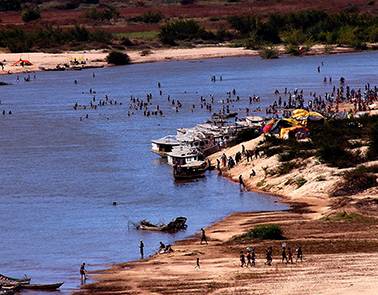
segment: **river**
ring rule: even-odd
[[[0,115],[0,273],[15,276],[30,275],[36,283],[66,281],[60,294],[65,294],[80,286],[79,271],[80,264],[85,261],[89,270],[105,268],[114,263],[137,259],[139,239],[143,239],[148,254],[154,253],[160,242],[170,243],[193,234],[201,228],[235,211],[252,211],[286,209],[284,205],[277,203],[275,198],[255,193],[239,192],[238,186],[210,172],[205,179],[187,183],[174,183],[170,166],[150,151],[150,140],[174,133],[178,127],[190,127],[207,119],[210,114],[199,107],[199,97],[213,94],[218,101],[234,88],[242,100],[234,105],[235,110],[248,106],[248,96],[255,94],[262,97],[261,108],[273,102],[275,89],[302,87],[307,95],[311,91],[323,92],[331,89],[332,85],[323,83],[323,76],[332,76],[335,83],[342,75],[350,86],[363,86],[364,82],[376,83],[378,75],[378,52],[366,52],[340,55],[303,57],[286,57],[275,60],[263,60],[257,57],[244,57],[131,65],[122,67],[66,72],[40,72],[29,82],[23,82],[23,74],[18,82],[15,75],[1,76],[0,80],[14,84],[0,87],[0,111],[6,110],[6,115]],[[188,216],[188,230],[174,235],[135,231],[131,223],[145,218],[155,222],[168,221],[177,216]],[[151,91],[153,105],[159,104],[166,116],[145,118],[140,111],[128,117],[128,103],[131,95],[143,98]],[[74,103],[88,104],[92,97],[88,92],[91,87],[95,91],[97,100],[107,95],[119,103],[92,110],[73,111]],[[167,95],[182,102],[184,107],[177,113],[167,100]],[[223,76],[223,81],[210,82],[211,75]],[[163,96],[159,95],[157,81],[161,81]],[[195,111],[190,111],[192,103],[197,105]],[[322,63],[320,75],[315,69]],[[119,206],[112,206],[112,201],[117,201]]]

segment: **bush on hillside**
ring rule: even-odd
[[[106,58],[108,64],[119,65],[126,65],[130,63],[130,59],[128,55],[124,53],[117,51],[111,51]]]
[[[22,19],[24,22],[28,22],[36,20],[40,18],[41,17],[39,9],[37,7],[35,8],[26,8],[22,11],[21,15]]]
[[[360,166],[352,170],[345,172],[343,176],[343,183],[333,192],[333,196],[338,196],[353,195],[375,186],[377,185],[376,176],[370,172],[369,168],[362,166]]]
[[[369,142],[368,157],[372,160],[376,160],[378,157],[378,122],[375,122],[371,128],[369,136]]]

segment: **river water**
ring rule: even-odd
[[[80,285],[78,270],[84,260],[89,270],[105,268],[113,263],[137,259],[139,239],[144,239],[146,252],[151,255],[161,241],[169,243],[195,233],[201,228],[235,211],[259,211],[287,208],[272,197],[255,193],[240,193],[237,185],[210,172],[205,179],[187,183],[175,183],[172,178],[171,168],[157,156],[150,152],[150,140],[169,134],[175,134],[178,127],[190,127],[207,119],[210,114],[199,107],[199,97],[214,94],[217,101],[225,97],[226,92],[236,89],[241,101],[234,105],[235,109],[248,106],[248,96],[255,94],[262,97],[261,107],[272,103],[274,89],[295,88],[320,92],[329,91],[333,85],[323,84],[323,77],[331,75],[335,81],[342,75],[351,86],[362,86],[364,82],[376,83],[378,75],[378,55],[375,51],[331,56],[287,57],[276,60],[262,60],[257,57],[226,58],[197,61],[167,62],[71,72],[40,72],[28,82],[16,80],[16,75],[5,76],[0,79],[14,85],[0,87],[0,110],[12,111],[12,115],[0,116],[0,273],[16,276],[27,274],[37,283],[66,281],[60,293],[66,294]],[[133,228],[132,223],[145,218],[155,222],[168,221],[177,216],[188,216],[188,230],[174,235],[140,232]],[[159,104],[166,116],[146,118],[140,112],[128,117],[128,103],[130,96],[143,97],[151,91],[154,105]],[[95,89],[97,100],[105,95],[122,103],[93,110],[73,111],[74,103],[88,104],[92,97],[88,92],[90,88]],[[182,102],[184,107],[177,114],[167,100],[167,95]],[[224,81],[210,82],[211,75],[222,75]],[[157,81],[161,81],[163,96],[158,95]],[[196,111],[190,112],[190,105],[197,104]],[[315,69],[324,62],[320,75]],[[117,201],[119,206],[112,206],[112,201]],[[87,113],[90,118],[81,120]]]

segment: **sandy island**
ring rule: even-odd
[[[234,169],[221,171],[223,175],[233,181],[238,181],[238,176],[243,175],[248,190],[257,190],[276,195],[280,201],[290,204],[292,208],[288,211],[249,213],[235,213],[208,227],[206,231],[210,240],[208,245],[200,245],[199,234],[177,243],[173,246],[174,252],[169,254],[157,254],[146,260],[114,265],[111,269],[91,274],[96,283],[87,285],[75,294],[277,294],[328,294],[376,294],[378,287],[378,188],[374,187],[357,195],[340,198],[333,198],[329,196],[341,180],[341,170],[328,167],[311,158],[307,159],[301,168],[295,169],[286,175],[277,177],[266,175],[264,167],[274,168],[277,164],[277,156],[257,158],[247,163],[245,157]],[[297,244],[301,244],[304,251],[304,261],[292,264],[282,263],[280,255],[281,241],[254,240],[250,241],[235,241],[234,237],[246,232],[256,225],[270,223],[279,224],[283,230],[287,243],[293,247]],[[256,247],[257,259],[257,267],[240,268],[239,252],[252,245]],[[213,165],[223,152],[233,156],[242,149],[240,144],[210,156]],[[274,258],[272,266],[265,266],[265,248],[270,245],[274,246]],[[254,149],[262,137],[243,143],[246,149]],[[290,180],[302,175],[308,181],[300,187]],[[198,256],[201,262],[201,270],[194,269]],[[248,177],[252,168],[256,171],[256,176]],[[340,213],[348,214],[346,219],[338,218]],[[377,160],[366,165],[378,165]]]
[[[108,50],[89,50],[87,51],[75,51],[60,53],[29,52],[23,53],[10,53],[0,52],[0,60],[4,65],[3,69],[0,69],[0,74],[19,73],[23,73],[55,69],[59,65],[69,64],[75,59],[80,62],[85,61],[84,67],[101,67],[108,66],[105,60]],[[153,49],[147,52],[132,50],[127,51],[132,63],[142,63],[175,60],[194,60],[210,58],[217,58],[241,56],[259,56],[258,50],[251,50],[240,47],[208,46],[202,46],[204,47],[186,48]],[[306,54],[311,55],[324,54],[325,50],[323,45],[314,45]],[[343,47],[333,47],[330,53],[342,53],[355,51],[355,49]],[[15,65],[20,59],[30,61],[33,65],[27,66]],[[283,46],[278,46],[278,50],[282,55],[285,51]]]

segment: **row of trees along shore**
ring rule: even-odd
[[[314,44],[333,44],[344,45],[359,49],[365,49],[367,43],[378,43],[378,16],[367,14],[361,14],[349,12],[343,12],[332,14],[321,11],[303,11],[294,13],[282,14],[272,14],[266,17],[252,16],[232,16],[227,18],[228,25],[225,29],[213,30],[208,30],[197,21],[193,19],[177,19],[167,20],[159,13],[146,13],[139,17],[134,17],[135,21],[155,23],[161,23],[157,41],[167,46],[201,43],[209,43],[228,42],[235,46],[242,46],[252,49],[259,49],[278,44],[286,44],[289,53],[296,54],[300,44],[309,47]],[[134,44],[125,38],[102,30],[77,25],[70,28],[63,28],[53,25],[41,24],[36,23],[26,29],[21,26],[3,26],[0,30],[0,47],[7,48],[10,52],[33,51],[51,48],[58,49],[75,48],[82,49],[128,45],[128,47]],[[91,16],[99,19],[112,17],[119,14],[113,9],[99,14],[94,10],[86,12]],[[30,10],[25,12],[24,17],[33,19],[38,18],[39,11]]]

